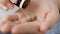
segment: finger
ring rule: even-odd
[[[6,5],[8,9],[12,9],[14,6],[15,5],[9,2],[6,4]]]
[[[0,8],[4,10],[7,10],[7,7],[0,3]]]
[[[1,28],[5,23],[5,21],[0,21],[0,30],[1,32]]]
[[[8,0],[0,0],[0,4],[1,2],[4,6],[5,5],[10,1]]]
[[[4,0],[0,1],[2,4],[6,6],[8,10],[13,8],[14,5],[13,4],[8,1],[10,0]]]
[[[38,33],[38,25],[32,24],[21,24],[19,25],[18,25],[12,28],[12,33],[18,34],[19,33]]]
[[[11,2],[16,4],[18,0],[10,0]]]
[[[1,32],[6,33],[11,31],[12,25],[8,23],[4,24],[1,28]]]
[[[14,15],[10,14],[12,15],[8,15],[2,20],[5,21],[14,21],[18,20],[18,16],[16,15]]]
[[[1,30],[2,25],[3,26],[5,22],[0,22],[0,32]]]

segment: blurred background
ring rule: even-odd
[[[60,17],[59,15],[59,20],[58,21],[52,29],[46,32],[46,34],[60,34]]]

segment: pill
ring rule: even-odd
[[[36,16],[27,16],[27,20],[28,22],[32,22],[32,21],[36,20]]]

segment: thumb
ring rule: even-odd
[[[7,10],[7,7],[2,4],[1,2],[0,4],[0,8],[4,10]]]

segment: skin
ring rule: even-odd
[[[0,8],[4,9],[4,10],[9,10],[12,9],[14,7],[14,4],[13,3],[15,3],[16,4],[17,0],[0,0],[0,2],[2,4],[2,6],[0,6]],[[10,1],[12,1],[10,2]],[[4,8],[4,7],[6,7]],[[13,2],[14,1],[14,2]],[[12,2],[12,3],[11,2]]]
[[[23,9],[19,9],[14,15],[7,15],[0,23],[0,31],[4,33],[11,31],[11,33],[16,34],[14,33],[18,34],[21,33],[19,34],[24,33],[34,33],[41,34],[39,33],[44,34],[45,34],[45,32],[51,28],[53,27],[51,26],[55,26],[53,25],[57,23],[56,22],[58,19],[59,15],[59,11],[57,6],[53,1],[51,2],[47,0],[31,0],[30,4],[27,8]],[[38,18],[32,22],[27,22],[26,19],[27,21],[26,17],[27,19],[26,15],[34,15]],[[6,29],[7,27],[7,31]],[[15,16],[15,17],[14,18],[14,16]],[[10,17],[11,17],[11,18],[10,19]],[[3,24],[3,25],[2,26],[2,24]]]

